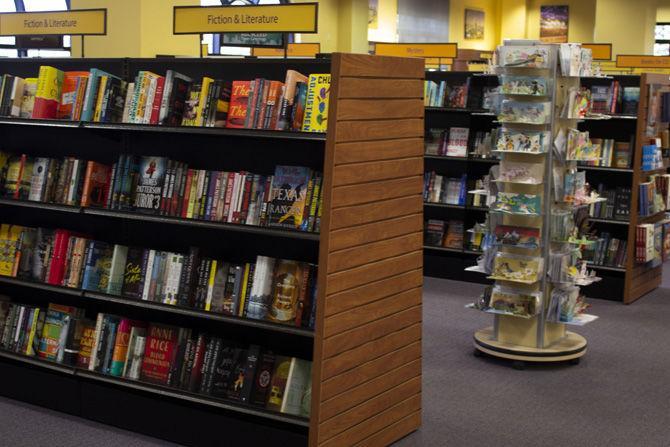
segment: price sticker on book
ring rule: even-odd
[[[106,35],[107,9],[86,9],[84,10],[29,12],[4,13],[0,14],[0,36],[41,35]]]
[[[317,33],[318,3],[303,3],[298,4],[265,5],[261,6],[215,6],[211,7],[189,6],[174,6],[173,34],[192,34],[242,32]]]
[[[375,45],[375,54],[385,56],[413,57],[434,58],[456,58],[458,51],[456,43],[432,43],[410,44],[387,43],[377,42]]]

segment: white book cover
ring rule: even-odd
[[[122,120],[123,123],[129,123],[130,109],[131,109],[132,99],[134,95],[135,84],[136,83],[132,82],[128,84],[126,94],[124,105]]]
[[[88,369],[94,372],[97,359],[97,347],[100,342],[101,333],[102,325],[105,314],[103,313],[98,313],[96,323],[94,335],[94,339],[93,343],[91,347],[91,356],[89,362]]]
[[[113,295],[120,295],[122,287],[128,251],[128,247],[117,244],[114,246],[109,280],[107,287],[106,293]]]
[[[469,133],[469,128],[453,127],[449,129],[449,134],[447,146],[447,151],[446,155],[456,157],[467,157],[467,152]]]
[[[33,166],[33,170],[31,178],[31,185],[28,200],[33,201],[41,201],[43,198],[43,194],[50,163],[50,158],[36,158]]]
[[[148,300],[149,296],[150,285],[153,267],[154,261],[155,261],[156,251],[152,249],[149,252],[146,269],[143,287],[142,300]]]
[[[309,417],[310,412],[311,390],[311,372],[312,362],[305,360],[296,358],[292,358],[281,407],[280,412],[300,416]]]

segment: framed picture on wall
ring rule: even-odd
[[[480,40],[484,38],[484,24],[485,14],[483,10],[465,9],[464,18],[464,38],[468,40]]]
[[[540,7],[540,41],[547,43],[564,43],[568,42],[568,30],[569,8],[567,5],[562,5],[558,6],[552,5],[545,5]]]

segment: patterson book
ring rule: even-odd
[[[161,194],[165,180],[167,161],[166,157],[148,156],[141,157],[139,168],[139,175],[137,185],[135,192],[135,199],[134,203],[135,209],[140,211],[155,212],[160,208]]]

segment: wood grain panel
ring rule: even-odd
[[[422,99],[423,83],[422,79],[377,79],[345,77],[340,80],[340,86],[339,96],[340,100],[352,98],[356,99],[361,98],[417,98]]]
[[[324,323],[324,336],[329,337],[353,328],[358,327],[369,322],[391,315],[421,303],[421,288],[415,288],[371,303],[366,305],[357,307],[345,312],[342,312],[331,317],[327,317]]]
[[[388,99],[341,99],[339,103],[337,119],[340,121],[347,120],[366,120],[389,119],[416,118],[424,118],[425,108],[422,99],[398,99],[390,98]]]
[[[421,342],[417,341],[400,349],[387,354],[326,380],[322,383],[321,394],[324,400],[331,399],[338,395],[359,385],[364,384],[377,377],[400,366],[421,358]]]
[[[381,241],[366,244],[352,248],[350,248],[331,253],[328,268],[328,273],[334,273],[371,263],[372,262],[397,256],[408,252],[422,249],[423,232],[419,232],[411,234],[405,235]]]
[[[421,251],[410,253],[381,261],[344,272],[328,275],[326,287],[330,294],[335,293],[366,284],[383,279],[388,278],[413,270],[421,268],[423,264],[423,252]]]
[[[335,251],[397,236],[422,231],[423,227],[423,219],[421,214],[414,214],[416,215],[405,216],[380,222],[357,226],[357,227],[335,231],[330,233],[330,247],[331,251]]]
[[[392,315],[376,320],[370,322],[364,325],[333,336],[324,340],[323,358],[330,358],[373,340],[379,339],[407,327],[422,321],[422,308],[420,304],[409,309],[404,310]]]
[[[422,182],[423,176],[409,177],[378,181],[355,185],[337,187],[333,189],[332,202],[332,207],[336,208],[345,206],[349,206],[384,200],[418,194],[422,193]]]
[[[398,274],[378,281],[367,282],[365,285],[327,296],[325,315],[327,317],[356,308],[399,293],[403,293],[411,289],[419,287],[423,284],[423,273],[421,269],[417,269]]]
[[[331,447],[352,446],[383,435],[386,437],[392,436],[397,430],[397,426],[402,423],[402,428],[405,428],[403,421],[408,420],[416,423],[417,418],[413,415],[419,415],[419,422],[420,420],[421,396],[417,394],[387,409],[364,422],[353,427],[324,442],[322,447]],[[379,443],[375,444],[364,444],[366,445],[383,446],[390,445],[390,443]],[[390,432],[390,435],[385,433]]]
[[[337,143],[359,141],[390,140],[398,138],[403,138],[422,137],[424,134],[423,123],[423,119],[389,119],[387,120],[351,121],[345,121],[339,122],[335,134],[335,140]]]
[[[340,208],[331,210],[331,229],[334,230],[385,220],[398,217],[421,213],[423,208],[423,198],[421,193],[413,196],[376,202],[368,204]]]
[[[351,389],[323,403],[321,414],[321,420],[324,421],[333,417],[368,400],[381,393],[397,386],[421,374],[421,360],[418,359],[411,362],[389,372],[379,376],[364,384]]]
[[[405,418],[371,436],[355,446],[356,447],[388,446],[401,439],[405,436],[419,428],[421,424],[421,411],[419,410]]]
[[[424,149],[424,142],[423,138],[405,138],[401,139],[370,142],[338,143],[335,147],[335,165],[350,163],[356,163],[370,161],[378,161],[391,159],[415,157],[422,157]]]
[[[332,437],[346,430],[347,427],[354,426],[370,418],[388,408],[393,406],[406,399],[406,396],[410,396],[419,393],[421,389],[421,377],[416,377],[404,383],[379,395],[352,409],[338,415],[320,424],[320,435],[324,440]]]
[[[393,78],[402,78],[423,79],[425,75],[424,59],[415,59],[380,56],[371,57],[364,54],[347,54],[340,60],[340,70],[339,74],[342,78],[351,76],[356,77]]]
[[[420,183],[423,187],[423,157],[408,158],[382,161],[368,162],[356,164],[349,164],[342,166],[336,166],[333,171],[333,186],[336,187],[345,185],[364,184],[369,184],[376,181],[395,179],[405,179],[411,176],[416,181],[418,176],[422,176]]]
[[[421,338],[421,324],[418,323],[381,338],[372,341],[331,358],[323,359],[322,363],[323,367],[322,374],[323,378],[327,379],[364,363],[370,359],[373,359],[408,345]]]

